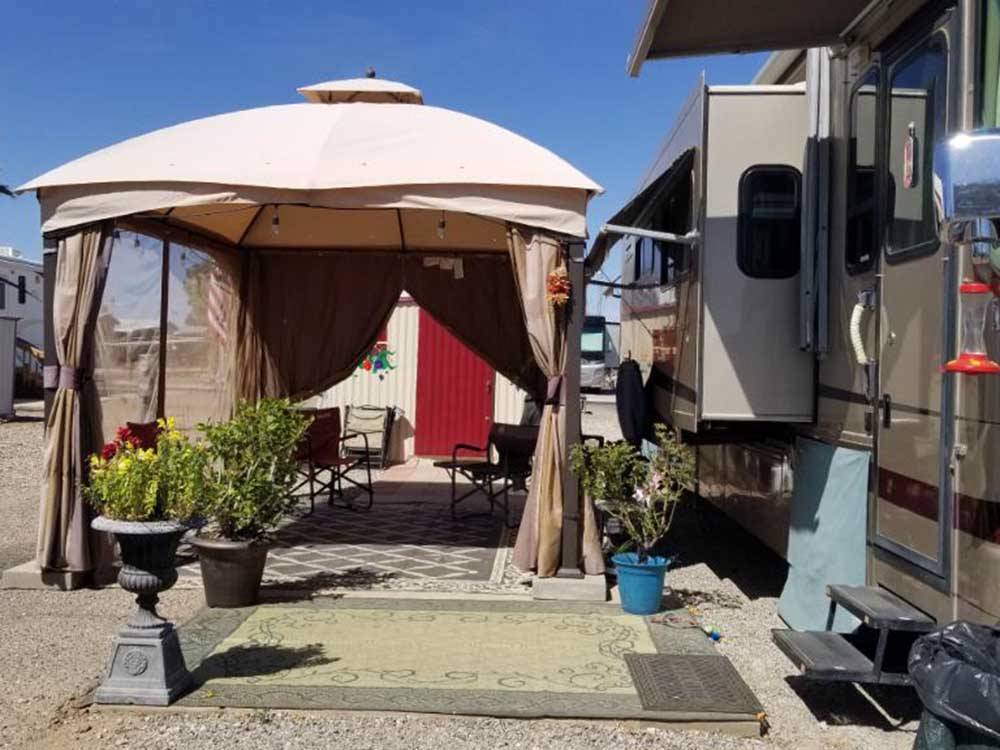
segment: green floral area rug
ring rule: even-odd
[[[715,648],[700,630],[669,628],[623,612],[615,605],[501,601],[345,598],[267,605],[238,610],[205,610],[179,629],[182,647],[198,686],[179,705],[299,709],[385,710],[515,717],[555,717],[688,720],[700,718],[689,714],[644,711],[626,664],[625,654],[713,654]],[[746,721],[747,712],[727,712],[723,705],[709,717],[715,721]]]

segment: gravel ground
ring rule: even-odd
[[[41,420],[0,422],[0,512],[3,522],[0,544],[0,571],[25,561],[35,555],[37,507],[40,494],[39,479],[41,472],[41,458],[43,427]]]
[[[733,524],[701,503],[690,503],[679,513],[669,544],[680,558],[668,581],[677,604],[696,606],[704,622],[722,630],[721,652],[727,654],[766,707],[771,729],[765,740],[745,740],[710,734],[642,730],[631,724],[506,720],[382,714],[216,711],[178,712],[77,708],[72,705],[100,676],[110,637],[128,615],[131,597],[115,588],[67,593],[0,590],[0,747],[87,748],[225,748],[239,746],[246,749],[342,747],[418,750],[443,748],[651,748],[705,750],[768,748],[803,750],[870,748],[902,750],[912,747],[918,705],[910,692],[903,690],[876,692],[877,704],[852,685],[811,685],[789,677],[794,668],[771,643],[769,629],[782,626],[775,610],[786,566]],[[42,432],[40,423],[0,423],[0,515],[6,522],[0,541],[0,559],[7,565],[28,559],[33,551]],[[172,590],[164,595],[162,612],[177,621],[191,616],[203,603],[199,590]],[[606,406],[587,419],[604,421]]]

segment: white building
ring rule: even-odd
[[[39,349],[43,348],[43,268],[40,263],[28,260],[22,257],[20,252],[11,247],[0,246],[0,316],[18,318],[17,335]]]

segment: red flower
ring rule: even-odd
[[[101,451],[101,457],[105,460],[110,460],[116,455],[118,448],[117,444],[114,442],[107,442],[103,447]]]
[[[140,448],[142,442],[139,436],[135,435],[129,427],[124,426],[117,429],[115,442],[120,446],[129,444],[134,448]]]

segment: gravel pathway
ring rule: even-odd
[[[745,740],[711,734],[642,730],[631,724],[506,720],[412,715],[225,711],[151,711],[74,708],[72,703],[100,678],[111,634],[122,624],[131,606],[130,596],[115,588],[68,593],[0,590],[0,748],[203,748],[326,748],[431,750],[441,748],[589,748],[721,750],[771,748],[794,750],[869,748],[908,750],[913,743],[917,705],[909,691],[878,691],[878,706],[852,685],[812,685],[790,678],[794,668],[771,643],[769,629],[782,626],[776,614],[776,599],[784,579],[784,564],[727,520],[703,505],[691,502],[678,516],[669,544],[679,554],[679,566],[668,577],[677,604],[696,606],[703,621],[722,630],[721,652],[728,655],[767,709],[771,729],[765,740]],[[0,513],[6,524],[0,537],[0,558],[5,565],[22,562],[33,554],[42,432],[40,423],[0,423]],[[177,621],[189,618],[202,604],[201,591],[176,589],[164,594],[162,612]]]

